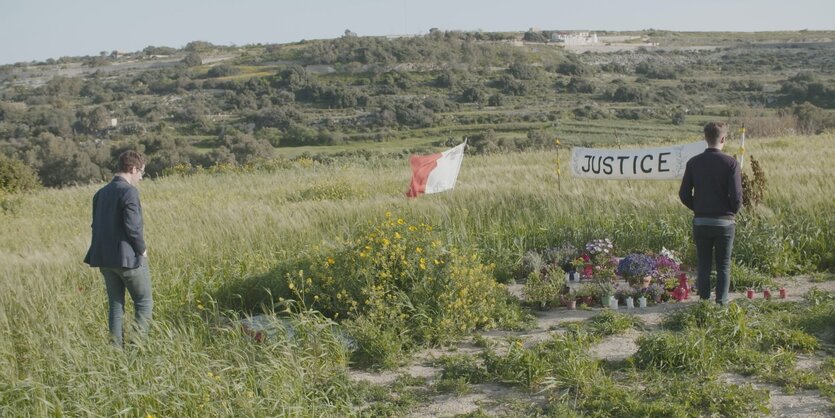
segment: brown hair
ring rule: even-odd
[[[704,133],[705,139],[710,146],[718,145],[719,141],[722,136],[726,136],[728,132],[728,128],[725,122],[708,122],[704,127]]]
[[[128,150],[119,155],[118,160],[118,172],[123,173],[128,173],[132,168],[141,169],[145,164],[145,160],[144,156],[140,153],[132,150]]]

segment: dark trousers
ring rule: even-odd
[[[700,299],[709,300],[711,291],[710,284],[710,279],[712,264],[715,260],[717,276],[716,291],[716,302],[724,305],[727,304],[730,281],[731,258],[736,225],[726,226],[707,226],[693,225],[693,231],[697,254],[697,286]]]

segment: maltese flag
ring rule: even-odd
[[[412,172],[412,176],[410,184],[410,188],[406,195],[411,198],[415,198],[422,194],[429,194],[441,192],[454,188],[460,169],[461,164],[463,160],[465,142],[455,147],[441,153],[423,156],[415,155],[411,156],[410,161]]]

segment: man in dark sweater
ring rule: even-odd
[[[144,227],[142,212],[137,186],[144,173],[145,165],[144,157],[136,151],[126,151],[119,156],[117,172],[112,181],[97,192],[93,198],[92,213],[92,238],[90,247],[84,261],[92,267],[98,267],[103,275],[108,297],[109,311],[108,319],[111,342],[117,346],[123,346],[123,320],[126,289],[134,302],[136,329],[143,335],[147,334],[152,316],[153,301],[152,297],[151,282],[143,231]]]
[[[728,131],[727,126],[720,122],[709,122],[703,129],[708,148],[704,152],[692,158],[687,162],[679,193],[680,201],[694,212],[693,232],[697,253],[697,285],[700,298],[704,300],[710,299],[710,276],[712,264],[715,257],[717,275],[716,294],[716,302],[723,305],[727,304],[730,281],[730,267],[735,229],[735,214],[739,211],[742,201],[741,173],[739,164],[734,158],[723,153]]]

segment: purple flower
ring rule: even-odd
[[[617,270],[617,274],[629,278],[635,278],[653,275],[656,271],[656,261],[654,257],[643,254],[630,254],[624,258],[618,263]]]

